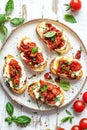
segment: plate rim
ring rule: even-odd
[[[50,19],[42,19],[38,18],[40,19],[34,19],[26,22],[12,30],[8,37],[7,38],[2,45],[0,49],[0,53],[1,53],[5,45],[9,39],[16,30],[21,29],[21,27],[22,27],[30,23],[35,22],[49,21],[57,23],[57,22],[68,29],[72,32],[74,33],[72,34],[76,34],[75,35],[79,40],[84,48],[86,54],[87,56],[87,51],[85,46],[83,42],[76,32],[68,26],[61,22],[56,20]],[[2,84],[1,81],[0,79],[0,84],[3,89],[7,95],[11,98],[11,100],[22,106],[35,111],[40,111],[45,112],[49,111],[56,110],[56,108],[61,109],[59,108],[63,108],[71,103],[79,94],[83,88],[85,84],[87,79],[87,75],[86,75],[83,83],[81,88],[75,96],[74,98],[69,101],[69,102],[62,106],[56,107],[51,107],[50,109],[42,110],[44,109],[35,108],[37,109],[33,108],[32,108],[28,106],[13,98],[14,97],[10,95]]]

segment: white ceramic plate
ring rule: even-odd
[[[30,70],[24,64],[27,75],[27,77],[31,77],[34,74],[36,74],[36,77],[34,77],[31,79],[27,81],[28,86],[29,85],[34,82],[40,79],[44,79],[44,73],[49,72],[49,64],[52,58],[56,56],[58,56],[58,54],[54,52],[50,52],[50,51],[40,38],[38,36],[36,33],[35,29],[38,23],[44,21],[50,22],[51,23],[55,25],[58,29],[62,30],[66,33],[70,40],[72,48],[66,55],[71,57],[76,54],[77,50],[79,50],[80,47],[82,47],[82,53],[80,61],[82,65],[83,69],[83,75],[81,79],[79,80],[69,81],[71,85],[71,87],[69,91],[65,92],[65,100],[61,107],[63,107],[71,102],[79,93],[83,87],[86,79],[87,71],[87,54],[84,46],[81,40],[76,33],[71,30],[70,28],[59,22],[53,21],[55,20],[41,19],[35,19],[37,20],[33,20],[26,23],[14,30],[8,38],[2,47],[0,54],[0,77],[1,83],[4,89],[10,97],[18,103],[29,108],[36,110],[40,110],[45,111],[55,109],[55,107],[50,107],[44,104],[41,104],[39,101],[39,105],[41,105],[41,107],[39,109],[35,100],[32,99],[28,94],[27,90],[21,95],[17,95],[11,92],[9,88],[6,85],[3,78],[3,72],[4,57],[10,54],[17,58],[21,60],[17,50],[17,43],[21,38],[25,36],[29,36],[32,40],[36,42],[37,44],[42,50],[46,57],[48,61],[48,63],[47,67],[45,71],[41,73],[37,73]]]

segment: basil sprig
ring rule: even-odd
[[[8,122],[9,126],[10,125],[14,122],[19,125],[23,125],[21,126],[25,125],[24,126],[29,124],[31,122],[31,118],[27,116],[24,115],[16,117],[17,116],[13,116],[14,110],[14,109],[13,105],[9,102],[7,102],[6,106],[6,110],[9,115],[9,116],[5,118],[5,121]]]
[[[69,121],[70,123],[71,124],[72,124],[72,120],[74,117],[71,113],[70,111],[66,110],[66,113],[69,115],[67,116],[63,118],[62,118],[61,122],[63,123]]]
[[[6,22],[10,22],[10,24],[14,26],[18,26],[24,22],[24,18],[16,18],[18,17],[13,18],[9,17],[10,13],[11,15],[14,9],[14,1],[12,0],[8,0],[7,4],[6,2],[5,10],[5,14],[0,14],[0,41],[3,43],[5,40],[7,36],[8,32],[8,30],[6,26],[5,25]]]

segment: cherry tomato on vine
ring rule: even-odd
[[[73,11],[79,11],[81,9],[82,5],[81,1],[79,0],[71,0],[69,4],[65,4],[66,7],[67,5],[67,10],[71,9]]]
[[[85,108],[85,103],[81,100],[76,100],[73,105],[74,110],[77,112],[82,112]]]
[[[82,5],[80,0],[71,0],[70,3],[71,8],[73,11],[77,11],[80,10]]]
[[[82,118],[79,123],[79,125],[81,129],[82,130],[86,130],[87,128],[87,118]]]
[[[83,96],[82,97],[85,103],[87,103],[87,92],[84,92]]]
[[[70,129],[73,130],[81,130],[79,125],[75,125]]]

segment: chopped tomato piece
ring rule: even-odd
[[[80,63],[76,61],[73,61],[70,65],[70,69],[73,71],[79,71],[82,67]]]
[[[42,53],[38,53],[36,57],[36,63],[40,63],[44,61],[44,58]]]
[[[82,58],[81,57],[81,52],[83,51],[79,50],[76,52],[75,58],[78,59]]]

